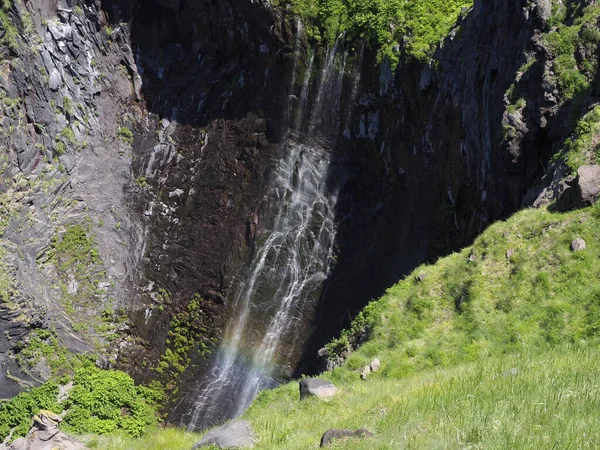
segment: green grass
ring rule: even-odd
[[[590,5],[582,9],[573,5],[582,5],[582,2],[571,0],[566,2],[566,6],[555,7],[553,16],[550,24],[557,26],[544,36],[544,40],[553,57],[553,68],[562,100],[568,100],[573,98],[587,89],[595,74],[598,62],[596,57],[588,57],[578,62],[575,55],[577,51],[583,51],[587,55],[595,55],[597,46],[600,42],[600,34],[596,24],[600,15],[600,5]],[[566,13],[568,9],[572,14]]]
[[[469,448],[502,449],[553,448],[596,448],[600,442],[599,418],[597,411],[600,396],[597,379],[600,351],[595,343],[587,345],[566,345],[549,352],[532,350],[500,358],[489,358],[447,369],[438,369],[397,379],[374,375],[367,381],[355,380],[339,383],[341,394],[328,404],[317,400],[298,401],[297,382],[260,395],[246,415],[261,439],[257,449],[308,449],[318,447],[320,437],[328,428],[352,428],[366,427],[376,434],[373,439],[342,442],[331,448],[366,449],[418,448],[459,449]]]
[[[299,401],[298,382],[293,382],[261,393],[243,417],[251,422],[258,437],[257,449],[317,449],[322,434],[329,428],[367,428],[376,434],[374,438],[341,442],[331,448],[366,449],[415,448],[465,449],[596,448],[600,445],[600,383],[597,376],[600,369],[600,205],[583,210],[561,214],[531,208],[489,227],[470,247],[418,269],[390,289],[382,298],[370,304],[328,349],[332,357],[352,352],[343,365],[321,376],[333,381],[341,392],[330,403],[312,399]],[[96,440],[96,449],[187,448],[199,437],[170,429],[155,431],[141,441],[110,437]],[[361,381],[358,370],[375,358],[381,359],[381,370]],[[587,250],[571,252],[571,240],[580,237],[587,241]],[[354,349],[361,336],[367,339],[360,347]]]
[[[525,210],[488,228],[471,247],[439,260],[436,264],[423,266],[389,290],[383,298],[369,305],[341,337],[327,347],[332,355],[349,351],[360,335],[368,334],[367,341],[351,354],[343,366],[323,375],[341,388],[342,394],[329,404],[313,400],[299,402],[297,382],[261,394],[246,415],[261,438],[260,449],[313,449],[324,431],[331,427],[356,428],[365,426],[377,434],[375,439],[344,444],[337,448],[596,448],[600,441],[597,410],[600,394],[596,373],[599,368],[600,294],[600,207],[564,214],[555,214],[542,210]],[[357,371],[375,358],[381,359],[381,371],[362,382]],[[572,239],[583,237],[589,246],[585,251],[573,253],[570,249]]]
[[[165,428],[156,429],[140,438],[134,438],[123,436],[83,436],[78,438],[83,442],[91,449],[108,450],[190,450],[196,442],[200,441],[201,435],[196,433],[191,433],[175,428],[167,427]]]
[[[581,118],[577,124],[573,135],[566,140],[563,149],[556,157],[563,157],[569,170],[572,174],[576,174],[578,168],[582,165],[587,164],[591,164],[600,162],[600,106],[596,106]]]

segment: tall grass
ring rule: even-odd
[[[323,375],[337,385],[341,393],[330,402],[309,399],[300,402],[297,381],[260,394],[244,417],[251,422],[258,437],[256,449],[317,449],[321,435],[330,428],[369,428],[376,437],[338,442],[333,448],[364,449],[573,449],[600,448],[600,229],[600,206],[574,212],[557,214],[542,210],[524,210],[506,221],[493,224],[469,248],[419,268],[388,291],[381,299],[369,305],[342,336],[328,347],[333,353],[347,350],[358,334],[367,333],[367,341],[352,353],[343,366]],[[199,436],[165,428],[139,440],[116,438],[94,438],[89,447],[107,449],[190,449]],[[381,370],[362,381],[357,370],[375,358],[381,359]],[[581,237],[587,241],[587,250],[571,252],[571,240]]]
[[[600,448],[600,381],[597,376],[600,368],[600,349],[595,341],[587,344],[567,344],[542,352],[536,350],[488,359],[447,369],[439,369],[399,379],[392,379],[374,375],[370,380],[341,383],[342,394],[329,404],[314,400],[299,402],[295,385],[288,385],[274,391],[263,393],[247,414],[261,439],[257,449],[308,449],[317,447],[321,436],[329,427],[352,428],[367,427],[377,435],[373,439],[339,442],[334,448],[370,449],[417,448],[459,449],[470,448],[501,449],[554,448]]]

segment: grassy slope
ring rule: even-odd
[[[422,267],[390,289],[383,298],[371,304],[346,335],[330,347],[342,350],[355,333],[368,329],[368,339],[340,368],[324,375],[341,388],[341,395],[328,404],[315,400],[299,401],[296,381],[260,395],[246,415],[260,438],[258,449],[315,449],[323,432],[331,427],[367,427],[376,434],[375,439],[340,443],[337,448],[374,449],[401,448],[594,448],[600,447],[600,383],[597,377],[600,367],[600,348],[597,336],[600,326],[600,207],[558,215],[542,210],[524,210],[505,222],[494,224],[477,239],[472,247]],[[187,449],[198,436],[164,429],[140,442],[113,438],[96,442],[95,448]],[[381,360],[382,369],[363,382],[356,371],[376,357]],[[575,253],[570,250],[570,242],[579,236],[587,240],[587,250]],[[416,280],[419,274],[425,274],[424,282]]]

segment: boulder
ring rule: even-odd
[[[256,440],[251,424],[247,421],[243,420],[229,422],[222,426],[214,429],[206,433],[200,441],[194,445],[193,450],[211,446],[215,446],[220,449],[235,449],[252,448]]]
[[[330,444],[335,440],[340,440],[357,437],[358,438],[370,438],[374,436],[371,432],[364,428],[353,431],[348,429],[330,429],[326,431],[323,435],[321,439],[320,447],[324,447]]]
[[[378,372],[381,366],[380,360],[376,358],[371,362],[369,366],[371,372]]]
[[[534,0],[535,7],[534,11],[535,17],[539,23],[539,25],[542,29],[544,27],[551,16],[552,10],[551,0]]]
[[[330,381],[317,378],[309,378],[301,380],[299,383],[300,393],[300,400],[311,396],[315,396],[323,400],[329,400],[337,394],[338,390]]]
[[[571,250],[574,252],[581,251],[586,249],[586,242],[582,238],[578,238],[574,240],[573,240],[571,244]]]
[[[600,197],[600,165],[584,165],[578,168],[577,174],[576,197],[578,204],[583,207],[593,205]]]
[[[41,410],[33,419],[33,425],[26,437],[22,437],[17,439],[8,445],[0,444],[0,450],[87,450],[87,447],[63,433],[59,430],[58,425],[62,420],[60,416],[49,411]]]
[[[380,360],[378,359],[374,359],[370,364],[361,369],[360,370],[360,375],[361,379],[366,380],[367,376],[371,373],[373,372],[377,372],[380,368]]]

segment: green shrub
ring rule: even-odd
[[[86,433],[105,434],[120,432],[132,436],[139,436],[150,427],[156,423],[156,414],[152,405],[156,396],[147,388],[142,388],[135,385],[131,377],[124,372],[111,370],[102,370],[90,364],[76,371],[73,381],[74,385],[68,397],[62,405],[67,411],[64,421],[64,429],[76,433],[82,434]]]
[[[413,0],[409,2],[402,0],[279,0],[279,6],[288,6],[308,24],[308,36],[314,39],[322,40],[331,45],[342,32],[347,32],[353,38],[365,38],[378,50],[380,59],[386,56],[393,62],[397,62],[399,55],[392,50],[403,41],[407,44],[407,51],[410,56],[420,60],[426,59],[436,47],[442,38],[446,36],[457,19],[462,9],[472,6],[472,0]]]
[[[15,438],[26,435],[30,428],[33,416],[38,413],[40,409],[59,411],[60,409],[56,399],[58,394],[58,386],[56,382],[48,382],[38,387],[34,388],[29,391],[23,392],[8,402],[0,403],[0,442],[4,440],[14,427],[13,438]]]
[[[117,136],[124,142],[130,145],[133,143],[134,138],[133,133],[129,128],[125,126],[122,126],[117,129]]]

